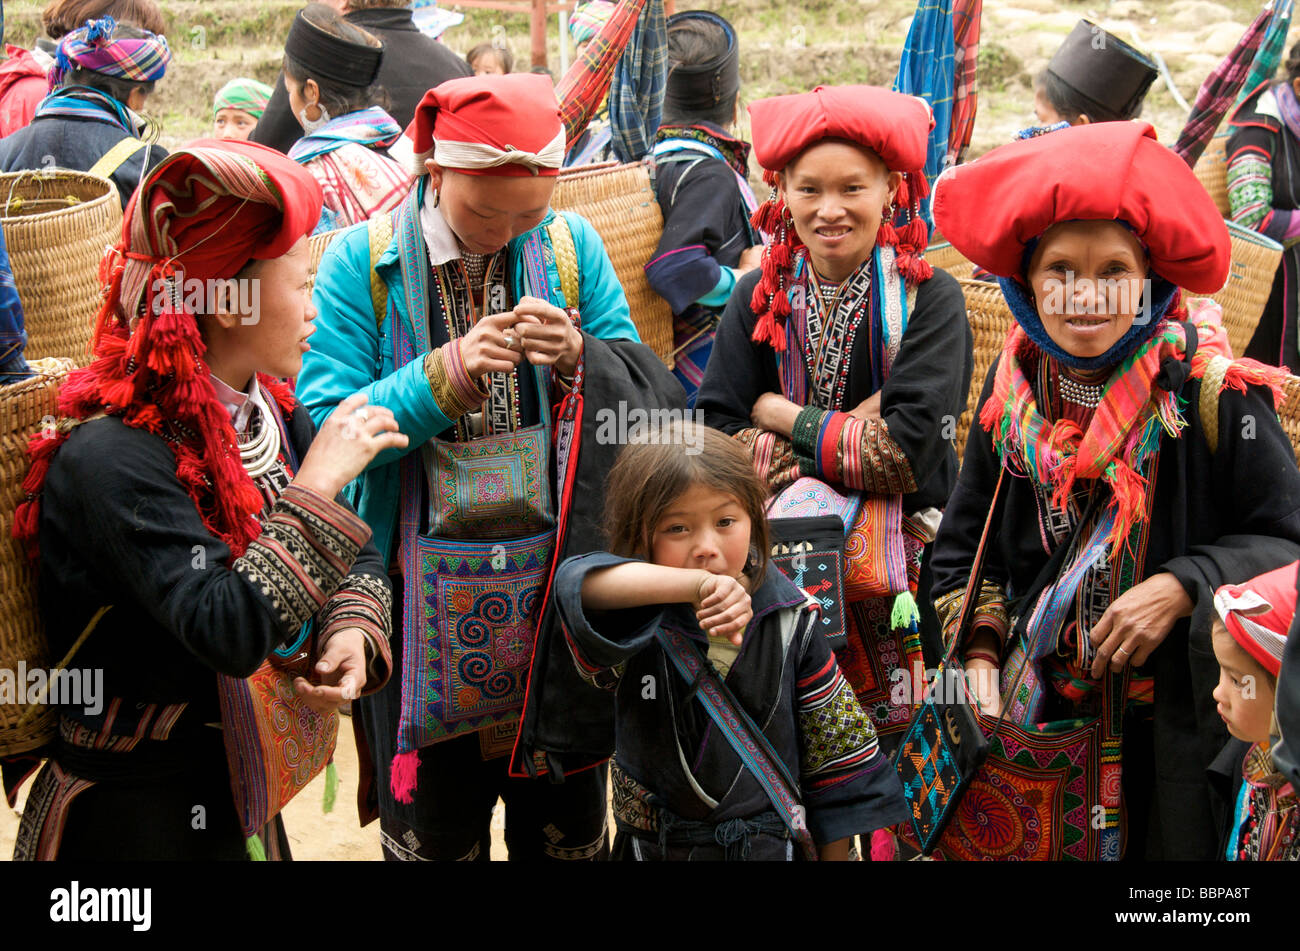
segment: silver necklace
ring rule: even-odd
[[[249,476],[255,479],[267,473],[277,462],[281,447],[280,433],[262,394],[261,387],[257,384],[250,395],[255,407],[254,414],[250,417],[248,429],[257,429],[255,434],[246,437],[241,434],[238,438],[241,463]]]
[[[1104,393],[1104,384],[1087,384],[1071,379],[1066,373],[1061,373],[1059,377],[1059,387],[1061,397],[1068,402],[1089,409],[1095,409],[1100,403]]]

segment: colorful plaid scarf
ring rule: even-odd
[[[383,149],[393,144],[402,135],[402,127],[383,109],[376,105],[331,120],[313,133],[298,140],[291,148],[287,155],[292,159],[303,164],[350,143],[356,143],[372,149]]]
[[[1076,479],[1103,479],[1113,492],[1114,524],[1106,539],[1115,556],[1145,511],[1148,485],[1143,476],[1148,460],[1158,449],[1163,432],[1177,438],[1186,425],[1178,393],[1182,382],[1179,374],[1170,374],[1177,383],[1168,391],[1159,385],[1167,360],[1186,363],[1187,333],[1184,323],[1163,319],[1154,336],[1114,368],[1085,433],[1070,419],[1049,420],[1041,413],[1021,359],[1042,354],[1018,324],[1014,324],[1004,343],[992,394],[980,411],[980,423],[992,436],[1005,465],[1010,457],[1039,484],[1053,487],[1052,505],[1065,511]],[[1217,303],[1199,298],[1189,304],[1198,342],[1191,360],[1190,377],[1200,379],[1214,356],[1232,357]],[[1240,359],[1231,364],[1222,383],[1245,393],[1246,383],[1267,385],[1273,392],[1275,407],[1281,404],[1286,370]]]
[[[560,104],[560,114],[565,126],[566,142],[576,143],[605,101],[618,66],[647,0],[621,0],[582,53],[573,63],[557,85],[556,96]]]
[[[33,119],[59,117],[97,121],[114,125],[134,138],[143,138],[146,123],[122,103],[103,92],[84,86],[65,86],[41,101],[34,112]]]
[[[74,68],[80,67],[108,76],[134,82],[152,81],[163,77],[172,56],[165,37],[147,33],[145,37],[114,40],[113,36],[117,23],[110,15],[97,20],[88,20],[85,26],[66,35],[60,42],[56,52],[55,63],[49,74],[49,87],[51,91],[59,87]]]
[[[667,33],[663,0],[646,0],[623,55],[618,62],[608,99],[611,130],[611,143],[614,154],[622,162],[638,162],[651,151],[655,132],[660,124],[667,80]]]

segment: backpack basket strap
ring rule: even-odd
[[[367,224],[369,247],[369,272],[371,299],[377,326],[382,327],[387,315],[388,305],[388,288],[377,271],[377,265],[392,239],[393,227],[389,213],[385,212],[369,218]]]
[[[89,170],[89,174],[106,178],[110,178],[128,160],[139,151],[146,147],[146,143],[138,139],[128,136],[111,147]]]
[[[1226,373],[1233,361],[1228,357],[1217,355],[1210,360],[1201,380],[1201,387],[1199,401],[1200,418],[1206,440],[1212,453],[1217,452],[1219,432],[1219,399]]]
[[[561,291],[566,307],[578,308],[580,297],[580,279],[576,248],[570,227],[563,214],[557,211],[547,229],[561,283]]]

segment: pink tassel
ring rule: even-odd
[[[879,862],[894,861],[897,853],[896,843],[893,835],[887,829],[875,829],[871,836],[870,854],[872,862]]]
[[[418,750],[404,753],[398,753],[394,758],[391,765],[390,788],[397,802],[405,804],[413,804],[413,796],[417,783],[417,771],[419,764]]]

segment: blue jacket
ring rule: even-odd
[[[411,339],[417,339],[402,278],[403,258],[427,269],[428,257],[418,225],[419,208],[427,181],[424,177],[400,206],[392,240],[375,267],[388,289],[389,308],[382,325],[375,319],[370,290],[370,256],[367,226],[363,223],[349,228],[331,243],[319,264],[313,298],[319,313],[309,352],[305,355],[296,394],[319,427],[343,399],[358,391],[366,393],[369,403],[389,408],[409,440],[406,450],[385,450],[344,493],[373,531],[376,548],[390,559],[399,517],[399,459],[453,426],[437,405],[425,376],[420,355],[400,369],[394,367],[390,321],[401,319]],[[640,342],[625,296],[597,232],[582,216],[565,212],[579,261],[580,311],[584,335]],[[520,250],[528,235],[513,239],[507,247],[514,300],[525,292],[523,258]],[[547,297],[554,304],[564,306],[553,253],[545,256],[550,287]],[[417,247],[402,248],[402,233],[413,215]],[[538,227],[544,228],[553,220],[551,211]],[[415,319],[428,320],[426,310]]]

